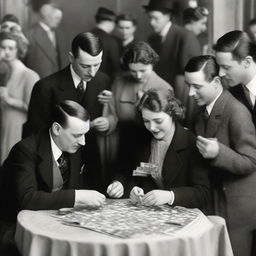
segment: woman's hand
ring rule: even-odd
[[[153,206],[166,204],[171,202],[172,200],[172,196],[170,192],[171,191],[161,190],[153,190],[145,194],[145,195],[142,199],[142,204],[146,206]]]
[[[134,187],[133,188],[130,193],[130,198],[133,203],[142,203],[142,199],[144,195],[144,190],[141,188],[136,186]]]
[[[123,196],[124,192],[124,188],[121,182],[117,181],[115,181],[113,182],[109,185],[107,189],[107,193],[110,197],[115,198],[119,198]]]

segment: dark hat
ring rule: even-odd
[[[104,7],[99,7],[95,16],[96,20],[96,21],[105,20],[115,21],[116,16],[114,12],[113,11],[108,9]]]
[[[150,0],[148,5],[144,5],[143,8],[144,8],[148,11],[149,10],[166,10],[173,11],[174,7],[174,0]]]

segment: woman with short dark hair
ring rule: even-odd
[[[147,174],[138,172],[134,172],[134,179],[137,184],[131,191],[130,196],[131,200],[136,203],[139,202],[146,206],[167,204],[194,208],[195,207],[203,209],[207,204],[209,197],[209,184],[207,171],[204,167],[202,158],[197,151],[195,137],[192,133],[180,125],[179,121],[184,118],[184,108],[176,98],[171,90],[161,89],[150,89],[144,94],[139,103],[138,107],[142,117],[145,127],[150,131],[153,136],[151,143],[151,147],[145,153],[141,154],[140,162],[146,162],[147,170]]]

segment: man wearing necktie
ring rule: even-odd
[[[193,97],[202,110],[197,116],[195,123],[195,132],[197,136],[197,148],[207,163],[212,188],[213,210],[210,214],[214,214],[222,216],[226,219],[232,246],[235,256],[245,255],[251,256],[253,232],[256,228],[256,218],[254,213],[256,210],[256,146],[256,139],[255,128],[252,121],[251,116],[247,108],[231,95],[229,91],[224,89],[219,76],[219,67],[214,57],[208,55],[191,58],[185,68],[185,76],[186,82],[190,89],[189,95]],[[203,116],[206,109],[209,115],[206,128],[204,123]]]
[[[55,106],[52,111],[52,118],[49,126],[37,133],[32,135],[16,144],[12,149],[2,168],[3,180],[3,185],[1,188],[1,209],[3,209],[0,214],[0,235],[5,234],[6,230],[10,236],[11,230],[15,231],[15,224],[17,215],[20,210],[55,210],[68,207],[98,207],[102,206],[105,200],[105,196],[98,191],[89,189],[83,182],[87,177],[87,171],[81,153],[81,149],[85,144],[85,135],[90,129],[89,113],[80,105],[73,101],[65,100]],[[0,241],[11,242],[7,240],[8,236],[4,236],[4,240],[0,236]],[[10,241],[15,237],[9,237]]]
[[[67,40],[63,32],[60,27],[61,20],[63,15],[62,11],[58,5],[52,0],[32,0],[31,3],[33,11],[38,14],[39,20],[33,27],[31,27],[26,35],[29,41],[28,52],[25,61],[26,65],[37,72],[41,78],[45,77],[59,70],[67,65],[68,59],[66,53],[68,49]]]
[[[220,76],[227,81],[230,91],[233,95],[235,97],[248,108],[252,116],[253,121],[256,128],[256,108],[255,104],[256,94],[256,45],[254,41],[253,43],[245,32],[236,30],[227,33],[220,38],[219,38],[215,47],[216,55],[216,59],[220,67]]]
[[[91,173],[91,178],[87,181],[93,188],[96,183],[100,188],[103,179],[102,162],[98,140],[98,136],[106,135],[113,129],[114,117],[110,114],[103,117],[103,104],[99,101],[98,97],[105,90],[109,88],[109,77],[98,71],[101,64],[103,51],[101,41],[97,36],[90,32],[79,33],[73,40],[69,54],[70,65],[56,73],[38,81],[35,85],[33,89],[29,106],[27,123],[24,126],[24,135],[25,137],[49,125],[52,116],[52,112],[55,105],[64,100],[72,100],[77,102],[87,109],[90,115],[91,120],[91,130],[86,134],[87,146],[84,150],[84,157],[86,161],[87,171]]]

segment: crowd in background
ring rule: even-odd
[[[134,203],[142,203],[148,206],[165,204],[199,208],[207,214],[217,214],[226,219],[235,256],[253,255],[254,234],[256,226],[255,210],[256,154],[256,135],[255,131],[256,117],[256,67],[255,20],[250,21],[248,34],[242,31],[232,31],[220,37],[212,50],[201,44],[198,36],[206,31],[209,12],[205,7],[188,8],[183,11],[183,26],[172,22],[173,2],[168,0],[151,0],[143,7],[153,31],[146,41],[138,41],[135,35],[138,24],[136,18],[130,13],[117,14],[104,7],[99,7],[95,16],[95,27],[74,37],[69,52],[65,52],[66,44],[65,35],[58,28],[63,16],[60,6],[51,1],[31,1],[33,11],[38,14],[38,21],[24,34],[17,18],[10,13],[3,17],[0,28],[0,160],[2,166],[0,186],[2,192],[11,188],[15,206],[7,204],[15,216],[20,209],[54,209],[84,205],[101,206],[107,196],[113,198],[130,197]],[[52,181],[43,182],[45,178],[41,171],[40,153],[43,162],[51,160],[44,166],[53,165]],[[65,153],[70,154],[68,162],[69,170],[62,173],[62,163],[57,160]],[[78,174],[73,176],[72,162],[76,163],[81,173],[86,172],[81,188]],[[42,139],[50,141],[42,150]],[[48,147],[53,150],[50,155],[43,150]],[[150,175],[145,174],[145,163]]]

